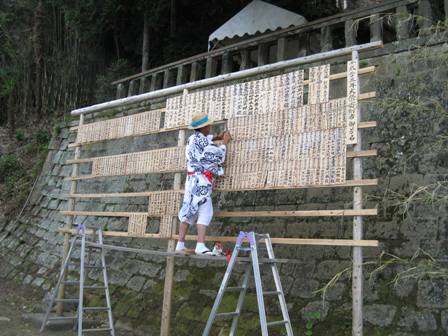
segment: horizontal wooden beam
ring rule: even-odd
[[[377,126],[377,122],[375,121],[363,121],[365,122],[360,122],[358,123],[358,127],[359,129],[374,128]]]
[[[311,188],[352,187],[365,186],[363,187],[372,186],[376,186],[378,183],[377,179],[366,179],[364,180],[347,180],[345,184],[329,185],[312,186],[294,187],[274,187],[254,189],[233,189],[229,190],[216,188],[215,191],[220,192],[227,192],[248,191],[271,190],[289,190]],[[104,198],[127,197],[145,197],[150,196],[158,192],[131,192],[129,193],[99,193],[77,194],[69,194],[65,197],[70,198]],[[165,192],[175,192],[184,193],[184,190],[168,190]]]
[[[360,94],[358,99],[361,100],[366,100],[371,99],[376,97],[376,92],[374,91],[370,92],[368,92]]]
[[[377,155],[377,151],[378,150],[374,149],[372,150],[352,151],[347,151],[346,156],[348,157],[346,158],[359,157],[364,157],[375,156]],[[92,158],[72,159],[66,160],[65,164],[67,165],[72,164],[81,164],[93,162],[93,160],[97,158],[95,157],[90,157]],[[85,174],[86,178],[94,178],[92,177],[88,177],[86,176],[90,176]],[[66,179],[73,179],[73,177],[70,177]],[[79,177],[75,177],[76,180]],[[102,176],[97,176],[100,177]]]
[[[128,237],[133,238],[137,237],[146,238],[162,238],[160,234],[158,233],[147,233],[146,232],[144,236],[129,234],[128,232],[122,231],[112,231],[104,230],[106,231],[102,231],[103,236],[114,237]],[[76,234],[78,230],[74,229],[71,229],[61,228],[57,230],[61,233],[65,233]],[[86,229],[85,231],[87,235],[92,235],[95,231],[91,229]]]
[[[361,209],[357,210],[345,209],[339,210],[312,210],[290,211],[220,211],[215,214],[216,217],[227,218],[236,218],[259,217],[333,217],[356,216],[376,216],[378,212],[377,209]]]
[[[366,121],[362,122],[358,122],[358,128],[373,128],[377,126],[377,122],[375,121]],[[179,130],[188,128],[186,126],[184,127],[180,126],[182,127],[166,128],[161,128],[157,133],[167,132]],[[74,143],[72,143],[67,146],[70,148],[74,148],[78,146],[81,146],[83,144]],[[71,131],[77,131],[79,127],[75,126],[68,129]],[[215,121],[214,124],[218,124],[227,122],[227,120],[224,120],[220,121]],[[155,132],[150,132],[148,133],[143,133],[137,136],[152,134]],[[100,141],[85,143],[86,144],[90,144],[98,142],[107,141],[105,140],[100,140]],[[375,67],[373,67],[368,67],[364,69],[373,68]],[[134,135],[131,135],[127,137],[131,137]],[[345,73],[347,72],[343,73],[341,74],[347,74]]]
[[[353,151],[349,151],[346,153],[346,157],[349,158],[353,158],[368,157],[377,156],[377,150],[375,149],[371,149],[371,150]]]
[[[75,193],[67,195],[67,198],[105,198],[126,197],[146,197],[165,192],[169,193],[174,192],[184,193],[184,190],[166,190],[162,191],[156,191],[138,192],[116,193],[97,193],[79,194],[75,194]]]
[[[337,239],[318,239],[296,238],[279,238],[271,237],[272,244],[289,245],[303,245],[326,246],[342,246],[351,247],[355,246],[360,247],[378,247],[379,243],[377,240],[359,240]],[[218,236],[206,236],[207,241],[212,241],[225,243],[226,242],[235,242],[237,238],[236,237]],[[194,241],[197,240],[197,236],[191,235],[187,235],[185,240],[190,240]],[[177,235],[173,235],[174,240],[180,237]]]
[[[360,240],[338,239],[318,239],[296,238],[278,238],[272,237],[271,240],[273,244],[286,245],[300,245],[323,246],[340,246],[351,247],[355,246],[364,247],[378,247],[379,243],[377,240]],[[161,238],[159,234],[153,234],[147,233],[143,236],[130,235],[126,232],[118,231],[103,231],[103,236],[112,237],[131,237],[162,239],[168,239],[166,238]],[[225,243],[228,242],[235,242],[237,238],[228,236],[207,236],[205,240]],[[59,229],[59,232],[75,234],[77,230],[71,229]],[[196,241],[198,236],[191,235],[187,235],[186,240]],[[93,230],[86,230],[86,234],[93,234]],[[173,235],[171,239],[178,239],[179,235]],[[131,252],[140,253],[137,251],[133,251]]]
[[[373,216],[377,215],[377,209],[362,209],[358,210],[344,209],[339,209],[337,210],[313,210],[291,211],[234,211],[236,212],[225,211],[217,212],[215,216],[218,217],[236,218],[257,217],[332,217],[355,216]],[[148,214],[143,212],[139,213],[127,212],[113,212],[91,211],[61,211],[62,215],[73,216],[87,216],[110,217],[129,217],[134,214],[138,214],[143,215]]]

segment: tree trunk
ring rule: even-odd
[[[150,31],[149,22],[149,16],[146,12],[144,15],[143,40],[142,47],[142,69],[141,67],[142,72],[148,69],[149,65],[149,36],[150,34],[149,29]]]
[[[12,136],[14,134],[15,130],[15,122],[14,103],[14,97],[13,92],[11,92],[8,98],[7,109],[7,122],[10,136]]]
[[[42,34],[43,27],[44,11],[43,4],[42,0],[39,0],[34,16],[33,35],[34,64],[35,71],[34,90],[34,110],[35,114],[40,115],[42,114],[41,89],[41,79],[42,69],[43,55],[42,57],[43,49],[43,45],[42,41],[43,33]]]
[[[172,40],[175,36],[176,28],[176,0],[171,0],[170,15],[170,37]]]

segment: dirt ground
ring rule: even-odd
[[[74,336],[77,334],[70,329],[71,328],[55,330],[47,328],[42,333],[38,333],[41,326],[24,318],[25,314],[40,313],[46,308],[42,305],[43,292],[31,286],[21,285],[11,281],[5,280],[0,278],[0,336]],[[133,331],[120,329],[115,331],[117,336],[131,336],[135,335]],[[95,335],[108,335],[105,333],[98,333]]]
[[[58,330],[47,330],[40,334],[38,326],[23,319],[23,314],[38,312],[42,312],[42,293],[30,286],[18,285],[14,282],[1,279],[0,282],[0,336],[36,336],[40,335],[45,336],[72,336],[74,335],[72,331]]]

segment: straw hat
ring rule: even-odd
[[[191,123],[189,127],[187,128],[192,129],[198,129],[204,127],[213,123],[213,119],[212,121],[206,114],[202,113],[197,113],[193,115]]]

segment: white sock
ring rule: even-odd
[[[205,244],[203,243],[199,243],[199,241],[196,245],[195,252],[201,253],[205,251],[209,250]]]
[[[176,247],[176,251],[179,251],[185,249],[185,242],[178,241]]]

